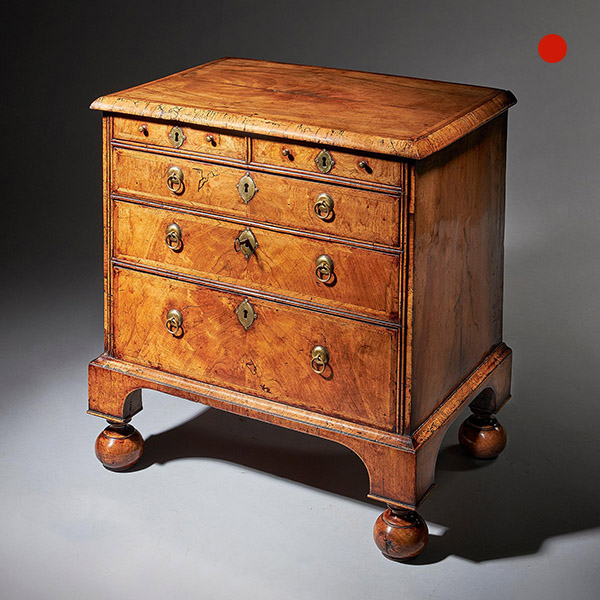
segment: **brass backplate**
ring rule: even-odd
[[[252,325],[256,319],[257,315],[253,307],[248,300],[249,299],[244,299],[235,311],[239,321],[241,323],[245,330],[248,330]]]
[[[183,131],[179,126],[174,126],[171,130],[168,136],[171,142],[174,147],[178,148],[182,146],[186,138]]]
[[[317,216],[321,219],[325,221],[332,220],[334,206],[334,202],[332,198],[328,193],[322,193],[317,196],[314,206],[314,211]]]
[[[236,186],[239,194],[244,203],[248,204],[252,199],[258,190],[254,181],[250,173],[246,173],[240,180]]]
[[[315,159],[315,163],[320,171],[325,174],[330,172],[335,164],[335,162],[331,154],[327,150],[323,149],[318,154]]]
[[[310,365],[313,371],[321,376],[324,372],[326,367],[329,362],[329,353],[326,347],[319,345],[312,347],[311,354],[311,360]]]

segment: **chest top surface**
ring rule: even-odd
[[[421,159],[452,143],[509,108],[516,100],[511,92],[491,88],[364,72],[234,58],[222,58],[161,79],[98,98],[90,108],[116,113],[175,121],[206,127],[235,130],[251,134],[279,137],[413,159]]]

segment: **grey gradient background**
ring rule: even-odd
[[[600,324],[598,316],[600,210],[598,32],[600,4],[594,0],[575,2],[364,2],[148,2],[14,3],[2,9],[2,243],[0,457],[0,595],[6,599],[101,598],[351,598],[596,599],[600,584],[598,419]],[[93,98],[226,55],[270,59],[447,80],[511,89],[519,100],[509,116],[505,282],[505,340],[515,350],[513,398],[500,415],[509,433],[509,447],[498,461],[486,464],[467,460],[456,447],[456,425],[448,432],[438,463],[437,488],[421,509],[433,532],[428,550],[412,564],[395,564],[381,558],[370,537],[380,506],[365,500],[368,479],[359,459],[341,446],[243,419],[156,393],[144,393],[145,410],[133,420],[147,440],[145,457],[135,471],[118,475],[102,469],[93,455],[93,442],[104,422],[86,415],[86,364],[102,351],[101,172],[100,115],[86,110]],[[559,33],[568,41],[568,56],[559,64],[546,64],[537,55],[537,42],[546,33]]]

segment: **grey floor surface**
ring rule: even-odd
[[[145,392],[145,410],[133,420],[146,439],[146,453],[135,471],[117,474],[103,469],[93,455],[93,442],[104,422],[85,414],[87,361],[101,352],[100,281],[87,284],[83,273],[57,292],[51,285],[53,274],[36,282],[37,295],[18,294],[14,287],[4,297],[2,336],[2,418],[0,424],[1,597],[8,599],[132,598],[383,599],[595,599],[600,582],[600,557],[597,423],[593,360],[594,327],[573,331],[569,320],[555,320],[553,329],[544,328],[551,306],[519,303],[528,285],[539,286],[550,277],[544,269],[516,268],[523,263],[516,250],[507,255],[507,341],[515,348],[514,397],[500,415],[509,433],[509,446],[496,462],[469,461],[456,445],[456,425],[448,433],[437,465],[437,488],[421,508],[433,534],[427,551],[411,564],[396,564],[383,559],[372,542],[372,525],[382,509],[365,499],[368,478],[360,460],[342,446],[244,419],[158,393]],[[572,334],[571,347],[554,343]],[[585,311],[575,298],[573,311]],[[71,307],[68,320],[65,315],[66,299]]]

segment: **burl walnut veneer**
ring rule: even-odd
[[[91,107],[103,111],[104,146],[105,352],[89,365],[89,413],[110,421],[96,443],[96,454],[107,469],[126,469],[142,456],[143,438],[128,422],[142,408],[141,388],[152,389],[341,443],[356,452],[370,475],[370,496],[389,505],[374,525],[375,542],[387,558],[406,559],[421,553],[427,541],[427,526],[415,511],[433,487],[436,458],[445,431],[467,405],[473,412],[460,429],[460,443],[476,458],[495,458],[503,448],[507,437],[494,415],[510,397],[511,351],[502,341],[503,248],[507,109],[516,102],[510,91],[377,74],[226,58],[96,100]]]

